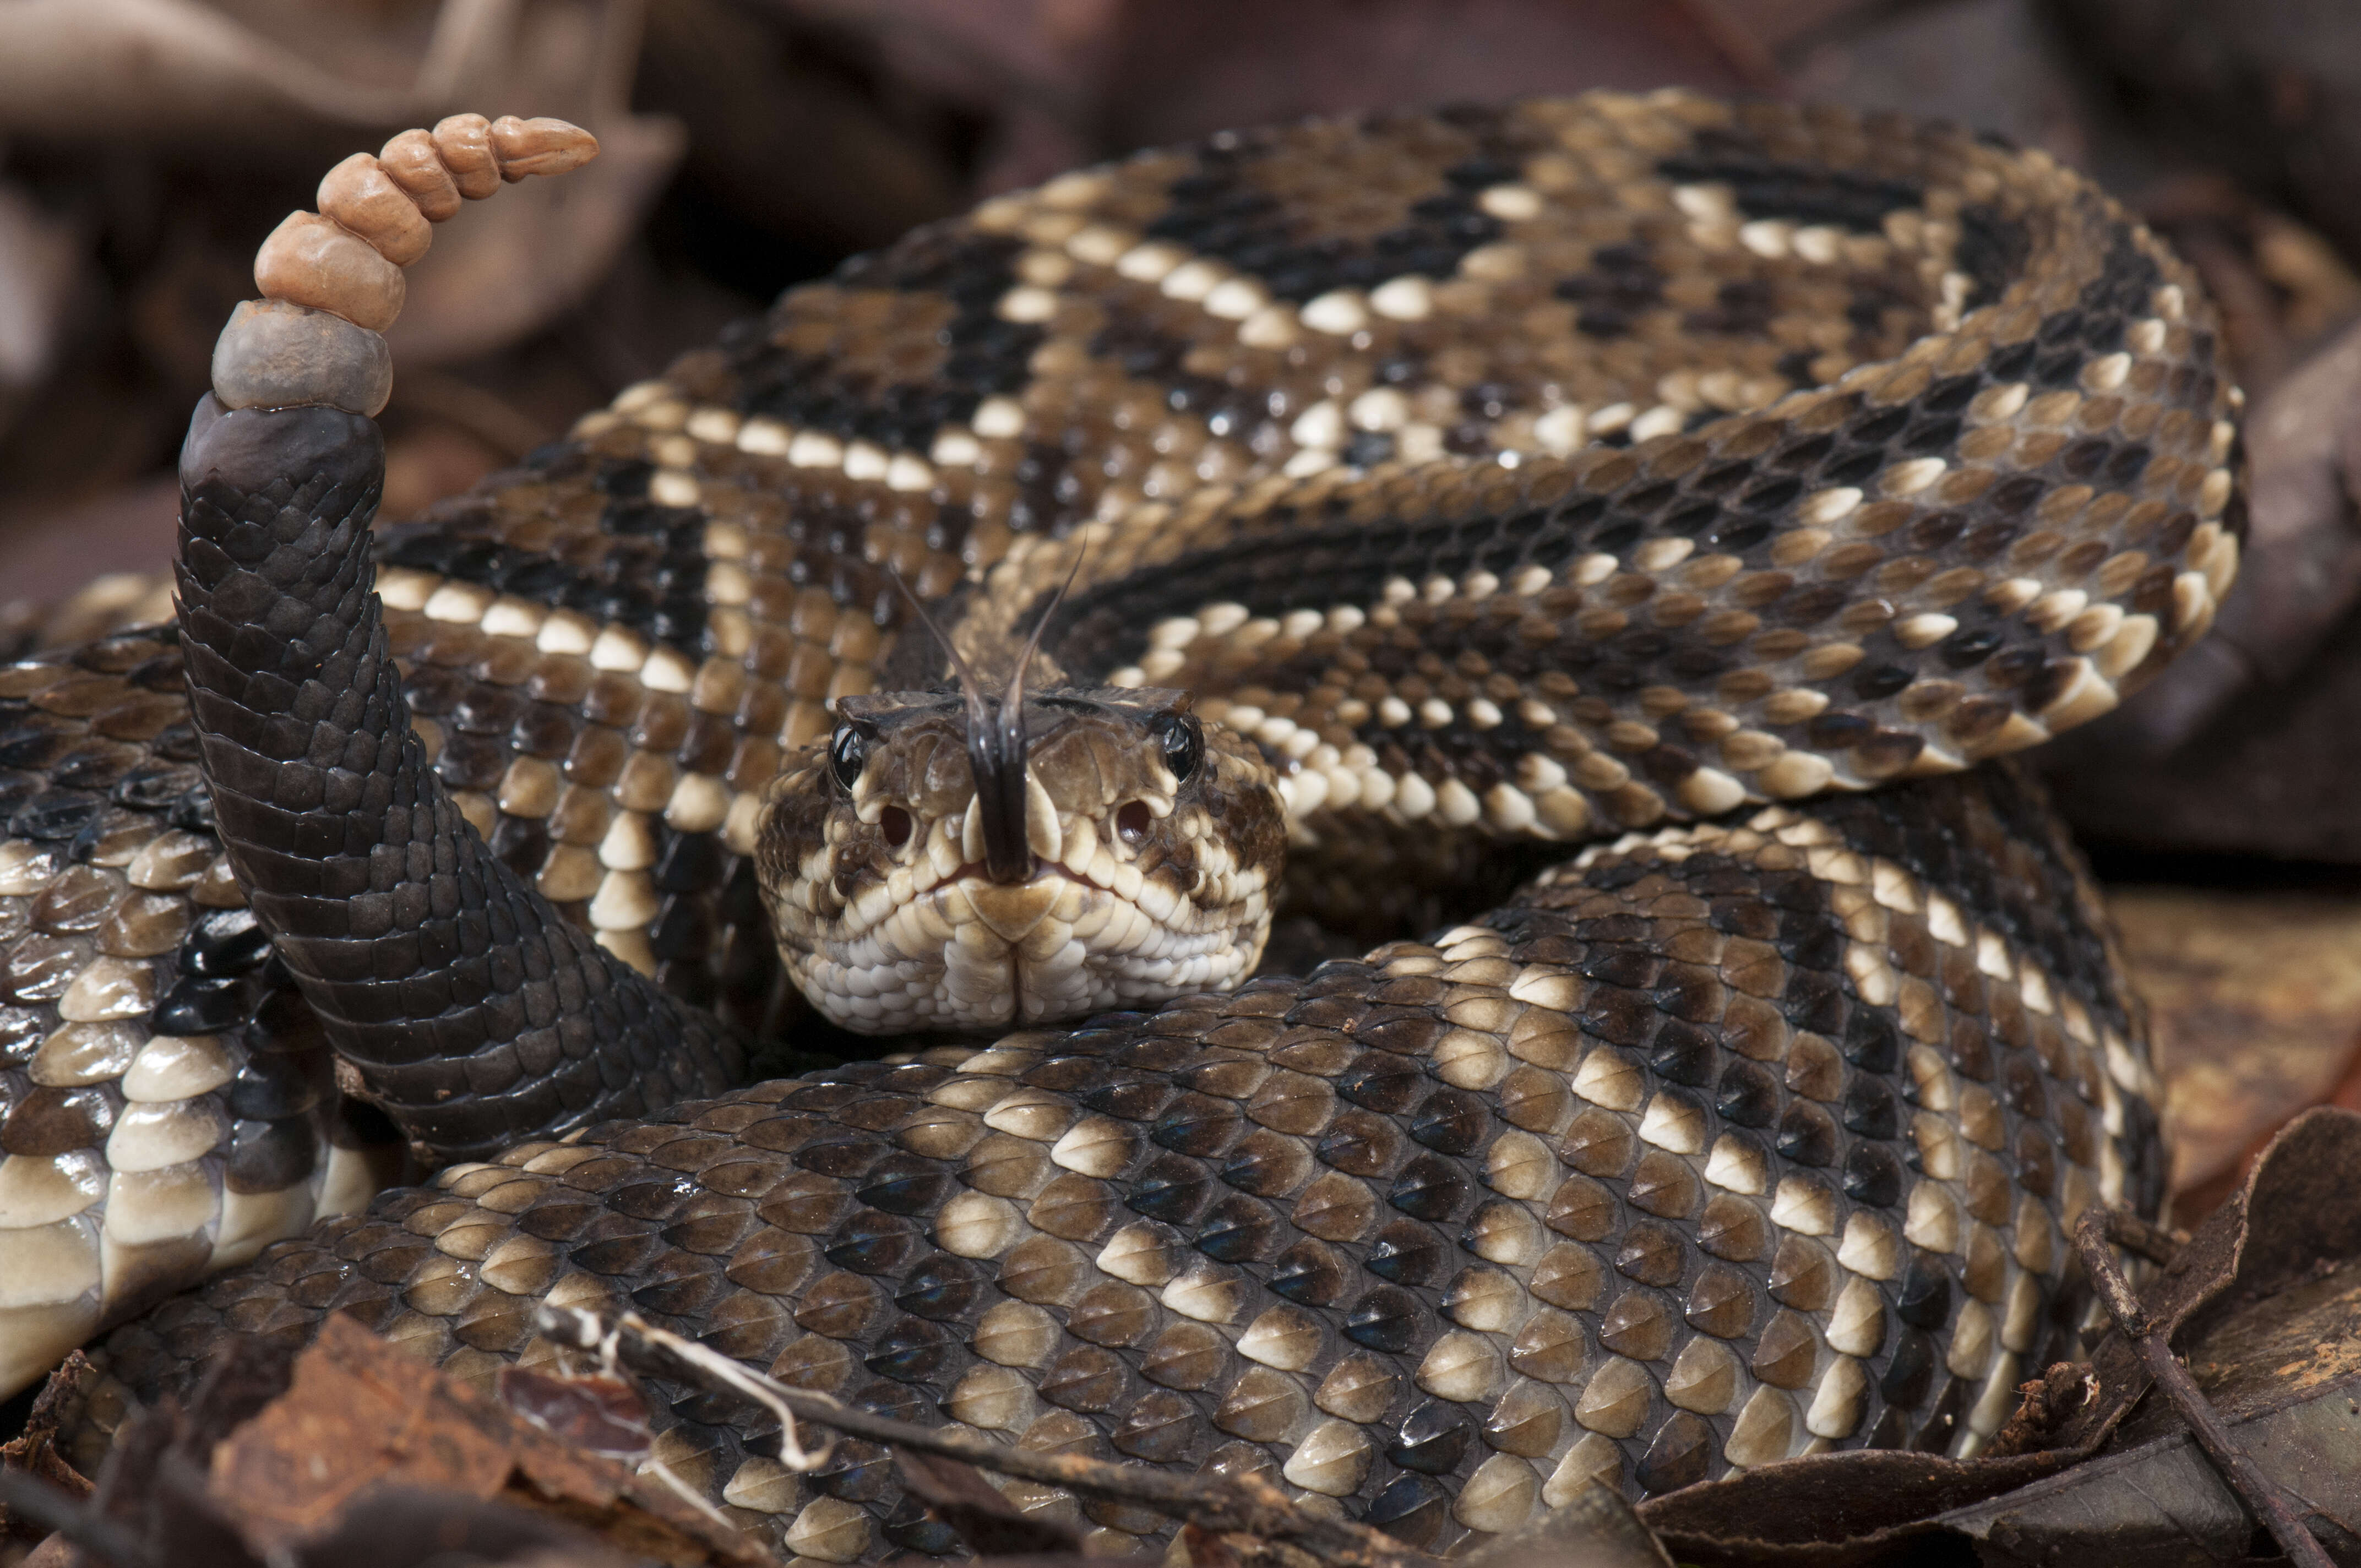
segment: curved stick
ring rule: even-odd
[[[667,995],[593,941],[493,854],[443,787],[410,720],[372,580],[368,531],[383,482],[383,444],[370,415],[383,405],[390,374],[377,331],[400,306],[398,257],[416,259],[425,220],[456,212],[458,195],[489,195],[500,177],[574,167],[596,150],[587,135],[563,124],[457,118],[394,138],[373,175],[347,162],[323,185],[323,206],[364,226],[300,213],[280,226],[257,263],[266,299],[238,308],[215,353],[215,392],[199,404],[182,451],[178,609],[192,707],[220,835],[254,911],[342,1054],[407,1134],[437,1158],[478,1157],[514,1142],[722,1091],[741,1075],[744,1050],[716,1020]],[[422,142],[453,195],[439,204]],[[370,203],[342,203],[341,186],[361,186]],[[408,201],[415,229],[392,209]]]
[[[2147,1371],[2226,1486],[2265,1527],[2286,1557],[2301,1568],[2331,1568],[2332,1558],[2295,1511],[2302,1497],[2290,1496],[2243,1448],[2170,1345],[2170,1335],[2150,1318],[2109,1250],[2111,1241],[2147,1255],[2159,1230],[2139,1217],[2094,1205],[2084,1211],[2074,1230],[2074,1248],[2118,1331],[2135,1345]]]

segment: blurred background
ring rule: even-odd
[[[250,292],[254,247],[340,157],[456,110],[563,115],[597,132],[605,153],[580,175],[520,185],[439,234],[395,330],[387,515],[409,515],[561,433],[572,418],[798,280],[993,192],[1143,146],[1311,113],[1667,84],[1900,109],[1999,132],[2090,170],[2182,248],[2223,307],[2231,356],[2257,409],[2248,432],[2257,552],[2207,652],[2081,742],[2048,749],[2049,770],[2107,875],[2172,1062],[2182,1185],[2221,1184],[2260,1129],[2312,1099],[2361,1100],[2361,822],[2351,784],[2361,765],[2361,26],[2355,0],[0,0],[0,655],[29,635],[32,610],[108,572],[157,572],[168,563],[176,499],[170,466],[225,313]]]
[[[987,193],[1121,152],[1232,126],[1370,106],[1674,83],[1907,109],[1999,130],[2089,168],[2179,236],[2235,310],[2242,369],[2258,390],[2361,300],[2334,246],[2361,239],[2339,119],[2361,120],[2361,25],[2345,1],[1934,0],[0,0],[0,601],[52,599],[102,571],[161,565],[173,503],[166,471],[226,310],[249,293],[254,246],[344,154],[458,109],[565,115],[598,132],[605,156],[576,179],[524,186],[452,225],[417,271],[397,331],[389,513],[404,514],[551,436],[569,419],[797,280]],[[2213,11],[2251,58],[2231,59],[2200,36]],[[2246,127],[2311,134],[2282,147],[2241,137]],[[2272,38],[2256,16],[2286,13]]]

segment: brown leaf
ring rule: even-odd
[[[1936,1455],[1881,1450],[1855,1450],[1764,1465],[1722,1481],[1690,1486],[1639,1504],[1638,1517],[1683,1563],[1794,1565],[1797,1568],[1849,1568],[1906,1555],[1933,1530],[1934,1516],[1975,1504],[2065,1469],[2080,1453],[2046,1453],[1961,1461]]]
[[[636,1462],[649,1452],[653,1441],[645,1399],[633,1385],[614,1377],[589,1376],[575,1377],[554,1376],[516,1366],[501,1368],[496,1381],[500,1400],[511,1409],[561,1441],[587,1453]]]
[[[2197,1342],[2238,1307],[2361,1256],[2361,1202],[2356,1202],[2352,1172],[2361,1168],[2361,1115],[2333,1107],[2308,1111],[2290,1124],[2262,1154],[2242,1189],[2213,1212],[2141,1293],[2142,1306],[2179,1349]],[[2062,1442],[2088,1449],[2107,1440],[2150,1385],[2136,1348],[2121,1333],[2110,1330],[2091,1358],[2099,1394],[2061,1431]]]
[[[78,1402],[84,1384],[96,1371],[80,1351],[75,1351],[51,1376],[36,1398],[22,1433],[0,1447],[0,1468],[28,1474],[75,1497],[87,1497],[93,1490],[93,1483],[71,1465],[56,1448],[65,1408]],[[0,1508],[0,1542],[40,1541],[46,1530],[18,1527],[5,1508]]]
[[[2147,1563],[2237,1562],[2248,1558],[2258,1525],[2185,1431],[2175,1431],[2134,1446],[2114,1450],[2059,1475],[1944,1518],[1938,1527],[1982,1544],[1979,1556],[1993,1568],[2073,1560]],[[2324,1519],[2328,1542],[2348,1546],[2361,1538],[2361,1472],[2351,1462],[2361,1427],[2354,1410],[2361,1379],[2350,1376],[2297,1392],[2284,1390],[2274,1403],[2229,1422],[2232,1441],[2257,1459],[2265,1475]]]
[[[2292,1271],[2315,1272],[2326,1259],[2280,1249],[2308,1228],[2299,1206],[2322,1200],[2317,1182],[2296,1175],[2333,1168],[2353,1151],[2343,1132],[2314,1126],[2276,1158],[2280,1168],[2250,1203],[2246,1255],[2228,1292],[2191,1317],[2186,1361],[2199,1391],[2220,1416],[2229,1439],[2314,1522],[2315,1533],[2349,1561],[2361,1536],[2361,1470],[2351,1460],[2361,1424],[2361,1262],[2348,1262],[2322,1277],[2290,1283]],[[2055,1477],[1946,1518],[1942,1526],[1977,1541],[1986,1562],[2054,1561],[2072,1553],[2102,1553],[2106,1561],[2228,1561],[2246,1557],[2258,1523],[2200,1452],[2173,1403],[2151,1393],[2123,1420],[2102,1455]],[[2331,1246],[2349,1239],[2349,1227],[2333,1223],[2321,1231]]]
[[[329,1525],[357,1496],[380,1485],[441,1488],[487,1499],[500,1490],[514,1464],[507,1435],[471,1418],[473,1412],[451,1401],[439,1380],[406,1359],[382,1359],[357,1340],[358,1325],[331,1318],[315,1348],[300,1358],[289,1394],[213,1452],[210,1492],[226,1507],[236,1509],[251,1538],[267,1549],[284,1547]]]
[[[284,1396],[213,1450],[210,1495],[259,1546],[278,1549],[322,1532],[364,1496],[390,1486],[434,1488],[555,1511],[595,1526],[612,1546],[669,1564],[759,1565],[769,1560],[736,1530],[723,1527],[656,1481],[571,1446],[486,1395],[401,1354],[347,1318],[335,1315],[296,1363],[293,1383]]]

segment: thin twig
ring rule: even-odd
[[[106,1568],[155,1568],[156,1561],[126,1527],[57,1486],[25,1472],[0,1469],[0,1508],[23,1519],[58,1532]]]
[[[739,1527],[705,1497],[659,1460],[650,1454],[638,1464],[638,1474],[654,1475],[693,1509],[725,1530],[735,1531]]]
[[[787,1468],[800,1474],[817,1469],[828,1461],[833,1451],[833,1438],[823,1442],[817,1450],[806,1451],[801,1444],[792,1408],[770,1391],[778,1386],[736,1361],[685,1340],[675,1350],[675,1356],[688,1360],[709,1381],[718,1380],[741,1398],[763,1406],[781,1424],[779,1461]],[[609,1327],[596,1346],[604,1374],[615,1376],[626,1326],[620,1321]]]
[[[1271,1482],[1251,1474],[1230,1476],[1183,1473],[1002,1446],[977,1434],[922,1426],[839,1405],[834,1399],[789,1387],[732,1362],[726,1376],[714,1370],[715,1353],[627,1312],[609,1319],[591,1311],[544,1306],[536,1318],[539,1331],[558,1343],[593,1351],[615,1344],[630,1358],[710,1390],[751,1401],[748,1386],[752,1384],[803,1420],[869,1441],[957,1458],[982,1468],[1094,1497],[1140,1506],[1217,1532],[1249,1534],[1299,1547],[1336,1568],[1432,1568],[1433,1560],[1363,1524],[1322,1517],[1298,1506]]]
[[[2083,1213],[2075,1229],[2075,1249],[2120,1332],[2136,1345],[2154,1382],[2164,1393],[2223,1480],[2268,1530],[2287,1557],[2301,1568],[2332,1568],[2332,1561],[2322,1545],[2290,1511],[2284,1494],[2235,1442],[2222,1420],[2169,1344],[2169,1334],[2149,1318],[2108,1248],[2117,1231],[2132,1234],[2111,1211],[2095,1205]]]

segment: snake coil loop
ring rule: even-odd
[[[28,1066],[0,1072],[0,1329],[16,1377],[218,1263],[242,1265],[122,1324],[97,1353],[124,1389],[152,1396],[234,1334],[302,1337],[344,1311],[468,1376],[547,1354],[537,1310],[620,1302],[796,1387],[1038,1447],[1257,1471],[1435,1551],[1511,1528],[1595,1481],[1653,1493],[1838,1443],[1971,1453],[2004,1420],[2025,1373],[2074,1349],[2085,1308],[2059,1229],[2094,1203],[2160,1200],[2155,1079],[2094,885],[2015,752],[2104,710],[2203,632],[2239,559],[2235,396],[2191,275],[2103,194],[2048,159],[1903,120],[1662,93],[1312,124],[1156,153],[994,201],[801,291],[434,518],[372,534],[380,326],[427,220],[586,144],[511,121],[404,134],[275,237],[264,302],[234,323],[185,452],[180,626],[3,671],[0,911]],[[855,1442],[807,1474],[687,1399],[663,1409],[657,1456],[791,1553],[842,1562],[952,1545]],[[951,1018],[994,1036],[741,1086],[741,1038],[795,1033],[787,975],[837,1017],[882,1032]],[[331,1053],[443,1170],[243,1259],[359,1195],[332,1155]],[[1425,935],[1286,974],[1251,975],[1278,904]],[[1162,1522],[1045,1491],[1022,1497],[1123,1544]],[[1001,696],[920,689],[959,663],[1009,674]],[[282,367],[257,347],[281,314],[318,335]],[[911,631],[899,584],[949,631],[947,662]]]

